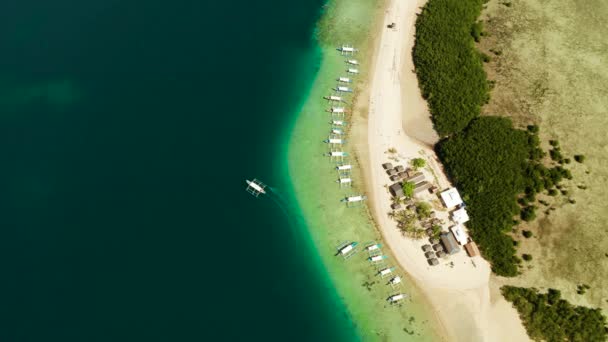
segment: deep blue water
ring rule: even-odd
[[[311,35],[324,1],[316,0],[254,2],[240,1],[21,0],[0,2],[0,341],[350,341],[356,336],[302,229],[298,224],[297,209],[292,207],[284,150],[297,107],[311,83],[319,61]],[[291,219],[270,199],[255,199],[244,192],[244,178],[259,177],[279,190]]]

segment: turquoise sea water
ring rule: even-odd
[[[293,202],[284,158],[289,128],[315,74],[320,58],[311,36],[323,2],[319,0],[255,2],[76,0],[0,2],[0,255],[0,341],[355,341],[354,326],[325,274]],[[244,178],[259,177],[277,190],[271,198],[255,199],[244,192]]]

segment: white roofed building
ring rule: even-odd
[[[461,205],[463,202],[456,188],[451,188],[449,189],[444,191],[440,194],[443,201],[445,205],[448,209],[451,208]]]
[[[464,207],[459,209],[452,212],[452,220],[460,225],[469,221],[469,216],[465,208]]]
[[[459,244],[464,245],[468,242],[468,236],[463,226],[459,224],[459,225],[452,226],[450,229],[452,233],[458,242]]]

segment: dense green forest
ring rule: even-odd
[[[515,197],[524,190],[525,181],[523,176],[527,159],[529,155],[528,135],[525,131],[514,129],[509,119],[498,117],[482,117],[474,120],[467,129],[443,141],[437,146],[438,154],[449,172],[455,186],[461,190],[471,219],[467,224],[474,240],[478,243],[483,255],[491,262],[494,273],[511,277],[517,274],[517,262],[512,238],[504,233],[512,228],[514,215],[520,213]]]
[[[599,309],[593,309],[581,306],[575,306],[562,299],[560,291],[551,289],[545,294],[540,293],[535,289],[531,289],[505,286],[501,288],[503,294],[508,301],[512,302],[518,311],[529,336],[536,341],[560,342],[565,341],[583,342],[594,341],[606,341],[608,329],[606,319]]]
[[[428,101],[436,130],[442,137],[464,129],[473,118],[479,116],[481,107],[488,99],[488,84],[479,53],[476,51],[472,34],[480,35],[481,25],[476,22],[482,8],[483,0],[431,0],[425,6],[416,23],[416,42],[413,52],[415,66],[423,97]]]
[[[491,262],[494,272],[503,276],[516,276],[521,260],[515,256],[514,240],[506,234],[513,227],[516,214],[524,221],[532,221],[537,217],[536,195],[545,191],[551,197],[559,194],[559,181],[572,178],[570,172],[561,165],[570,163],[570,158],[563,158],[557,141],[551,141],[550,159],[559,165],[549,168],[544,165],[545,152],[541,149],[537,126],[529,126],[527,131],[514,128],[509,119],[497,117],[479,117],[480,109],[488,98],[488,83],[474,41],[483,37],[483,24],[477,21],[484,0],[430,0],[424,8],[416,23],[416,43],[413,56],[423,95],[428,101],[436,129],[445,138],[436,147],[448,174],[463,194],[472,220],[467,224],[485,257]]]

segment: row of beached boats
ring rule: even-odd
[[[347,76],[341,76],[337,78],[337,84],[332,94],[324,97],[330,104],[330,108],[326,110],[332,117],[329,137],[324,142],[330,145],[330,150],[327,155],[338,164],[334,167],[338,173],[338,183],[342,186],[351,186],[352,182],[351,173],[352,165],[347,162],[348,154],[342,148],[346,142],[344,129],[346,125],[345,117],[348,112],[345,106],[345,96],[353,93],[351,86],[353,82],[353,77],[360,73],[356,67],[360,65],[356,59],[349,58],[345,61],[348,66],[346,70]],[[367,259],[377,270],[377,275],[384,279],[388,277],[388,283],[394,290],[398,290],[402,280],[400,276],[395,274],[396,267],[387,266],[386,262],[388,258],[381,250],[382,244],[373,242],[366,244],[365,249],[369,255]],[[347,260],[358,252],[358,242],[343,242],[337,248],[337,255]],[[362,203],[367,197],[363,195],[350,195],[341,200],[350,206],[357,203]],[[398,291],[387,298],[390,304],[399,304],[408,296]],[[342,55],[353,56],[358,50],[350,45],[343,45],[337,49]]]

